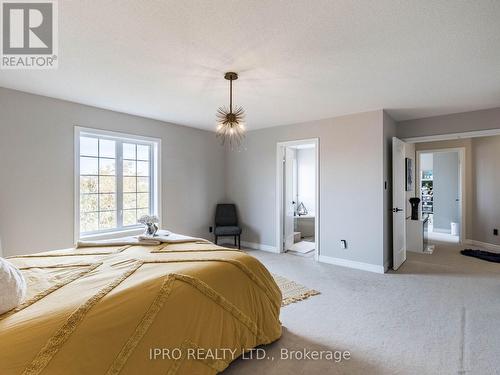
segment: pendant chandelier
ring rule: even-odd
[[[245,136],[245,127],[244,122],[245,116],[244,109],[240,106],[235,106],[234,110],[233,112],[232,93],[232,85],[233,81],[238,79],[237,73],[231,72],[226,72],[224,78],[229,81],[230,93],[229,109],[225,106],[219,107],[216,114],[217,120],[217,125],[216,134],[222,145],[228,144],[231,149],[240,148]]]

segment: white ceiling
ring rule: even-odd
[[[228,89],[222,73],[229,70],[239,72],[240,78],[235,84],[235,102],[246,108],[248,129],[252,129],[325,118],[384,108],[397,120],[431,116],[500,106],[500,1],[386,0],[296,0],[290,1],[268,0],[227,1],[219,0],[135,0],[76,0],[59,2],[59,69],[52,71],[0,71],[0,86],[11,88],[200,128],[214,129],[216,107],[227,104]]]

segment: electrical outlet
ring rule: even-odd
[[[212,233],[213,232],[213,228],[211,225],[209,228],[209,232]]]
[[[343,249],[347,249],[347,242],[348,241],[344,240],[339,241],[341,242],[341,248]]]
[[[496,229],[493,229],[493,235],[498,236],[498,229],[494,228]]]

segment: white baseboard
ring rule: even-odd
[[[321,255],[319,257],[319,261],[322,262],[340,266],[372,272],[384,274],[386,266],[377,265],[361,262],[360,262],[327,256]]]
[[[496,252],[500,252],[500,245],[492,244],[474,240],[466,239],[463,244],[467,244],[481,247],[487,250],[496,251]]]
[[[241,246],[244,247],[252,249],[265,251],[270,252],[277,253],[276,247],[268,245],[257,243],[245,241],[241,241]],[[218,243],[221,245],[227,244],[232,245],[234,245],[234,241],[225,239],[220,239],[222,240]]]
[[[258,243],[249,242],[245,241],[241,241],[241,245],[245,247],[247,247],[253,249],[265,251],[277,253],[276,247],[274,246],[267,245]]]
[[[383,274],[388,271],[389,266],[388,262],[382,266],[338,258],[320,255],[317,261],[335,265],[377,273]],[[265,251],[269,252],[278,253],[276,247],[268,245],[257,243],[245,241],[241,241],[241,246],[247,248]],[[233,246],[234,242],[233,241],[221,239],[220,245],[228,244]]]

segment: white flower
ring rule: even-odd
[[[153,215],[152,216],[146,215],[144,215],[139,218],[138,222],[144,225],[150,225],[155,223],[159,223],[159,219],[157,216]]]

